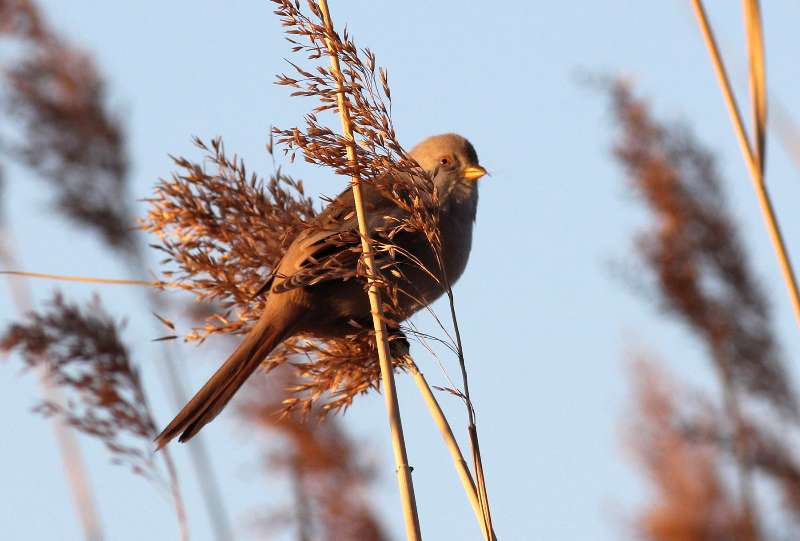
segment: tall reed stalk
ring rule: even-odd
[[[754,186],[762,214],[785,281],[798,325],[800,325],[800,292],[794,272],[764,179],[766,128],[766,85],[765,80],[763,36],[759,4],[758,0],[743,0],[748,43],[750,84],[753,118],[753,133],[752,144],[749,138],[722,59],[711,27],[701,0],[692,0],[692,5],[730,116],[739,145]]]
[[[401,496],[407,539],[417,541],[421,539],[420,528],[410,467],[408,461],[394,378],[387,332],[378,280],[378,269],[375,262],[361,189],[361,178],[357,171],[357,151],[348,106],[344,90],[344,78],[340,68],[332,21],[326,0],[319,0],[319,7],[322,14],[326,32],[325,40],[330,61],[332,75],[337,79],[337,106],[344,136],[347,140],[347,157],[354,170],[351,180],[351,187],[353,194],[364,260],[367,269],[368,291],[385,399],[389,420],[396,470]]]

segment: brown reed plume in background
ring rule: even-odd
[[[276,449],[270,446],[263,457],[268,473],[288,476],[292,487],[292,500],[287,509],[271,512],[263,522],[269,533],[285,528],[294,528],[298,539],[302,541],[320,540],[335,541],[383,541],[389,539],[368,503],[366,491],[374,476],[370,467],[364,463],[358,446],[347,435],[336,419],[321,420],[322,412],[312,411],[310,416],[297,411],[286,412],[282,400],[287,394],[286,389],[292,388],[293,372],[278,368],[269,382],[261,380],[260,385],[252,386],[246,402],[239,408],[247,422],[265,433],[265,441],[275,443],[277,436],[281,446]]]
[[[655,363],[639,360],[634,366],[634,417],[628,421],[625,439],[653,488],[654,496],[652,503],[642,509],[634,525],[637,537],[649,541],[710,541],[714,540],[751,541],[757,539],[750,520],[743,514],[737,498],[723,480],[722,467],[725,458],[718,447],[690,440],[680,423],[681,406],[685,409],[686,393],[669,380],[665,371],[657,369]]]
[[[54,383],[74,393],[77,400],[70,400],[63,406],[45,400],[34,410],[45,415],[61,415],[70,424],[85,433],[100,438],[115,457],[115,462],[126,463],[137,473],[149,477],[157,477],[151,449],[142,446],[155,430],[155,425],[145,397],[138,371],[130,362],[127,349],[120,341],[119,328],[104,312],[97,297],[84,311],[76,305],[67,303],[62,295],[58,294],[49,302],[48,311],[29,314],[25,323],[13,323],[3,334],[0,346],[4,352],[18,351],[28,370],[46,362]],[[131,434],[137,445],[122,442],[121,437]]]
[[[44,368],[50,382],[69,395],[63,404],[44,399],[34,410],[46,416],[56,415],[79,431],[102,441],[112,456],[113,462],[129,466],[133,472],[155,482],[162,482],[150,443],[157,433],[156,427],[137,368],[130,361],[128,351],[119,338],[120,328],[103,310],[97,298],[84,309],[66,301],[57,293],[46,311],[28,314],[26,322],[12,324],[0,339],[0,351],[18,351],[28,369]],[[173,497],[182,539],[189,539],[184,505],[171,456],[167,452],[163,456],[169,476],[169,487]]]
[[[661,307],[684,323],[705,342],[717,369],[730,387],[765,401],[782,414],[793,417],[798,415],[797,400],[782,362],[773,332],[766,298],[747,263],[747,257],[733,221],[729,215],[712,155],[696,141],[686,127],[662,125],[652,118],[645,102],[635,97],[627,85],[618,82],[611,89],[614,115],[620,128],[620,136],[614,147],[615,156],[624,168],[632,186],[656,218],[653,228],[638,235],[636,241],[637,251],[655,279]]]
[[[69,488],[75,511],[85,538],[90,541],[100,541],[104,535],[78,441],[74,433],[63,423],[57,420],[52,423],[57,449],[63,464],[66,482]],[[52,42],[54,38],[42,21],[39,13],[32,2],[25,0],[1,0],[0,5],[0,41],[3,45],[11,43],[28,56],[29,65],[33,65],[32,56],[37,49],[45,48],[48,41]],[[20,103],[25,103],[25,99],[16,92],[12,80],[16,81],[16,91],[27,85],[28,81],[19,80],[26,65],[19,64],[10,69],[4,67],[2,73],[4,83],[0,88],[0,109],[8,116],[14,116],[12,104],[15,98]],[[20,142],[12,143],[0,139],[0,155],[23,162],[36,160],[35,151],[31,146]],[[8,267],[14,267],[17,261],[14,252],[10,224],[0,224],[0,263]],[[9,283],[12,299],[20,315],[31,309],[31,296],[25,283],[11,279]],[[39,375],[43,394],[50,403],[59,404],[63,402],[63,394],[59,388],[51,383],[46,372],[40,371]],[[25,156],[16,156],[16,150],[24,150]],[[42,156],[52,157],[54,153],[43,151]],[[4,131],[0,136],[4,138],[9,135]]]
[[[784,366],[770,318],[768,302],[750,268],[746,253],[729,212],[712,155],[693,137],[686,126],[669,126],[654,119],[646,103],[635,96],[628,85],[619,81],[609,86],[619,137],[613,149],[635,191],[652,214],[655,224],[636,237],[637,254],[651,274],[651,288],[664,312],[683,323],[703,341],[721,388],[722,408],[713,407],[714,400],[704,400],[701,407],[680,412],[678,407],[693,401],[663,387],[653,368],[638,367],[637,392],[640,416],[630,433],[641,440],[631,443],[659,493],[658,499],[642,516],[643,538],[656,541],[684,539],[770,539],[766,522],[775,519],[757,496],[756,483],[765,478],[783,494],[788,516],[796,515],[798,465],[789,451],[797,431],[798,408],[796,394]],[[734,464],[737,475],[737,491],[731,491],[723,474],[726,465]]]
[[[56,447],[64,468],[64,476],[73,500],[73,507],[87,541],[101,541],[104,537],[91,486],[76,435],[62,420],[54,420],[51,424],[54,432]],[[31,294],[23,282],[8,279],[12,302],[20,316],[32,309]],[[6,225],[0,215],[0,264],[9,267],[17,266]],[[46,371],[40,370],[39,375],[42,391],[47,401],[53,404],[63,404],[64,396],[60,389],[52,383]]]
[[[800,522],[800,463],[796,454],[796,433],[787,433],[784,426],[777,426],[753,414],[744,420],[748,446],[746,459],[755,476],[760,497],[750,511],[743,510],[738,496],[726,477],[732,462],[739,460],[735,436],[729,431],[730,420],[724,409],[716,407],[704,392],[681,385],[649,356],[640,356],[633,365],[634,387],[634,415],[626,421],[626,442],[652,485],[654,498],[641,511],[634,524],[639,538],[649,541],[714,541],[722,539],[738,541],[791,539]],[[781,508],[771,505],[780,498]]]
[[[21,134],[12,141],[4,143],[4,154],[11,159],[21,162],[50,184],[56,194],[56,207],[63,214],[78,224],[98,232],[109,245],[127,255],[132,255],[137,246],[134,241],[130,202],[127,192],[128,163],[123,132],[118,117],[109,112],[104,83],[90,55],[63,39],[50,29],[30,0],[3,0],[0,4],[0,36],[14,40],[22,46],[21,58],[4,69],[5,82],[2,103],[4,112],[15,121]]]
[[[145,278],[148,262],[136,231],[128,185],[130,179],[124,127],[118,116],[111,112],[105,90],[106,84],[91,55],[57,34],[47,25],[42,14],[30,0],[3,0],[0,4],[0,35],[15,40],[20,46],[20,59],[3,69],[2,107],[16,123],[12,142],[3,144],[4,155],[19,162],[48,183],[56,195],[56,209],[63,215],[86,230],[95,231],[112,252],[123,255],[134,277]],[[213,470],[202,442],[198,441],[189,451],[217,539],[229,539],[232,535]],[[159,366],[175,402],[182,404],[186,398],[178,368],[171,357],[168,344],[161,349],[165,360]],[[154,294],[148,294],[146,300],[152,311],[162,311],[165,303]]]

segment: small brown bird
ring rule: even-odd
[[[356,277],[355,271],[360,253],[360,245],[352,191],[348,189],[331,202],[310,227],[300,233],[290,246],[262,290],[267,296],[263,314],[232,354],[156,439],[158,449],[180,434],[180,442],[186,442],[222,410],[246,380],[278,344],[296,334],[326,338],[353,334],[353,321],[368,328],[371,324],[370,308],[362,277]],[[472,145],[464,138],[454,133],[429,137],[409,152],[422,169],[430,173],[437,195],[443,269],[449,282],[454,283],[463,272],[471,249],[472,233],[478,202],[477,180],[486,174]],[[399,292],[395,317],[399,321],[405,320],[421,308],[437,299],[443,292],[442,285],[419,266],[429,269],[440,269],[427,237],[421,232],[401,231],[389,239],[377,237],[378,241],[390,242],[396,246],[395,259],[402,259],[403,252],[412,255],[404,262],[392,262],[401,272],[399,277],[389,272],[385,278],[397,281]],[[407,215],[387,193],[370,184],[363,184],[363,196],[371,231],[389,228]],[[330,273],[334,261],[336,267],[352,269],[349,274]],[[391,184],[391,179],[382,179],[374,184]]]

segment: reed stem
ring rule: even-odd
[[[701,0],[692,0],[693,8],[728,110],[740,148],[753,183],[759,205],[785,281],[798,325],[800,325],[800,293],[792,266],[764,179],[763,170],[763,153],[765,125],[759,125],[766,122],[766,107],[758,104],[765,103],[763,59],[763,45],[750,45],[750,55],[751,59],[750,72],[754,104],[755,134],[755,151],[751,148],[739,108],[735,99],[723,61]],[[757,9],[748,8],[744,11],[748,22],[748,37],[750,41],[761,41],[760,20]],[[751,25],[758,25],[759,31],[753,31]],[[761,78],[761,82],[754,82],[754,78]],[[760,87],[762,94],[758,95]]]
[[[472,476],[450,426],[426,379],[415,363],[409,358],[410,371],[427,406],[430,413],[440,432],[453,461],[454,465],[485,538],[491,541],[496,541],[495,532],[488,528],[484,515],[484,509],[482,505]]]
[[[343,132],[347,142],[347,158],[353,168],[351,185],[361,240],[364,261],[367,269],[368,291],[376,343],[389,422],[396,469],[401,496],[407,539],[411,541],[421,541],[421,536],[410,466],[408,462],[399,407],[395,385],[380,289],[377,279],[378,271],[374,258],[369,228],[366,221],[366,215],[361,188],[361,179],[357,171],[356,145],[347,101],[345,97],[344,78],[341,72],[332,21],[326,0],[318,0],[326,32],[325,42],[330,60],[331,72],[337,82],[337,105]]]
[[[189,539],[187,514],[178,479],[177,471],[169,450],[165,448],[162,453],[162,457],[166,465],[169,478],[169,486],[175,508],[176,516],[178,524],[181,541],[188,541]]]

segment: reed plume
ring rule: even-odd
[[[213,335],[239,334],[247,332],[261,314],[264,298],[256,294],[262,287],[294,237],[313,220],[317,213],[311,198],[306,197],[302,183],[278,170],[266,181],[248,171],[242,160],[227,155],[221,139],[215,139],[208,145],[198,139],[194,142],[205,154],[201,164],[184,158],[174,159],[178,170],[171,178],[161,180],[149,202],[152,208],[142,223],[143,228],[159,237],[160,243],[154,246],[165,255],[163,277],[173,285],[193,293],[198,301],[219,308],[223,312],[211,315],[203,326],[195,328],[186,338],[190,341],[202,341]],[[265,366],[271,369],[290,360],[302,379],[292,386],[299,394],[286,402],[287,407],[300,406],[309,411],[314,400],[323,400],[327,404],[321,411],[346,407],[359,394],[377,387],[380,375],[374,360],[375,351],[370,330],[354,328],[352,336],[324,341],[298,339],[288,341],[265,361]],[[352,269],[337,269],[331,271],[352,273]]]
[[[774,334],[767,300],[757,279],[747,264],[747,256],[734,222],[729,213],[713,157],[691,134],[686,126],[668,126],[653,119],[645,102],[635,96],[627,85],[618,82],[611,87],[613,111],[620,129],[619,138],[614,147],[614,154],[626,172],[630,185],[655,217],[653,227],[636,236],[636,250],[642,261],[651,272],[660,307],[683,323],[706,343],[714,364],[731,386],[769,404],[784,416],[797,417],[798,405]]]
[[[754,541],[758,539],[748,516],[741,511],[736,494],[732,493],[724,479],[723,470],[725,457],[719,447],[693,441],[682,428],[682,412],[689,397],[652,362],[640,360],[634,365],[634,416],[626,426],[626,441],[653,488],[652,502],[641,509],[633,527],[638,538],[648,541],[710,541],[726,539],[733,541]]]
[[[125,255],[132,255],[136,249],[130,202],[127,192],[128,163],[124,134],[119,117],[108,110],[105,84],[91,56],[57,34],[48,25],[30,0],[5,0],[0,10],[4,14],[0,34],[21,44],[21,58],[4,70],[5,92],[2,97],[2,105],[7,115],[15,121],[21,133],[15,140],[3,142],[6,156],[25,165],[51,186],[56,194],[55,205],[58,211],[80,226],[96,231],[111,246]]]
[[[651,366],[637,367],[637,400],[639,415],[630,432],[633,447],[659,494],[643,513],[640,523],[643,538],[652,540],[703,539],[771,540],[771,532],[766,523],[773,515],[765,509],[756,486],[767,480],[784,495],[788,518],[796,513],[797,466],[789,451],[797,427],[798,409],[794,388],[786,370],[771,319],[768,301],[748,263],[748,256],[728,207],[712,155],[694,138],[686,126],[668,125],[654,118],[647,104],[625,83],[616,82],[609,89],[620,134],[613,151],[629,177],[629,184],[651,212],[654,224],[636,237],[635,251],[651,277],[649,288],[665,313],[687,326],[704,344],[721,389],[722,407],[715,406],[715,400],[662,383],[668,378]],[[738,487],[732,491],[725,474],[733,464]]]
[[[112,456],[112,462],[127,466],[135,473],[160,484],[162,479],[149,444],[157,433],[156,426],[139,374],[119,336],[120,327],[103,310],[97,297],[85,308],[66,302],[59,293],[50,302],[46,311],[29,313],[25,322],[12,324],[0,338],[0,351],[19,353],[27,369],[44,368],[50,383],[69,395],[63,403],[45,399],[34,410],[46,416],[58,416],[75,429],[101,441]],[[188,538],[185,510],[175,470],[169,454],[164,454],[169,481],[183,540]]]
[[[130,178],[125,129],[118,115],[111,111],[106,94],[106,83],[90,54],[54,32],[31,0],[6,0],[0,8],[7,17],[2,18],[0,33],[19,42],[21,59],[3,72],[7,88],[1,104],[17,123],[19,136],[2,146],[8,157],[19,162],[45,181],[55,193],[55,207],[59,213],[86,230],[96,232],[112,252],[122,255],[135,276],[144,276],[148,264],[136,231],[128,189]],[[232,536],[225,517],[224,504],[213,480],[213,470],[199,441],[190,451],[217,538],[228,539]],[[180,378],[166,347],[162,351],[167,362],[159,364],[177,402],[184,402]],[[153,311],[160,311],[164,304],[152,294],[146,298]]]

